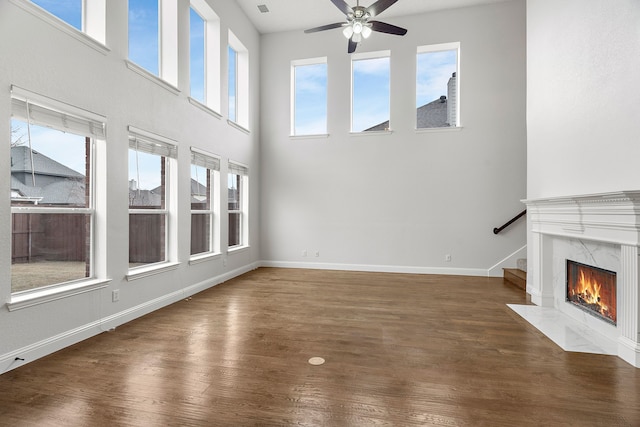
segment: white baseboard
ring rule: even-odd
[[[468,276],[487,276],[487,270],[483,269],[463,268],[420,267],[414,266],[369,265],[363,264],[318,263],[289,262],[277,261],[260,261],[261,267],[271,267],[290,268],[311,269],[332,270],[349,271],[378,272],[391,273],[424,274],[459,275]]]
[[[113,329],[123,324],[200,292],[260,267],[260,262],[255,262],[242,267],[225,273],[149,301],[95,321],[48,338],[0,356],[0,373],[6,372],[94,336]]]

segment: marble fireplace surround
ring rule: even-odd
[[[565,314],[585,328],[602,335],[617,344],[617,356],[640,369],[640,283],[639,269],[640,243],[640,191],[623,191],[608,193],[525,200],[530,227],[527,290],[532,302],[541,307]],[[566,301],[566,263],[567,259],[617,272],[617,325],[609,324]]]

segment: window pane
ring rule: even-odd
[[[135,267],[147,264],[161,262],[165,261],[165,225],[166,219],[164,214],[129,214],[129,267]]]
[[[192,7],[190,10],[190,96],[195,99],[203,103],[205,102],[205,21]]]
[[[12,217],[12,242],[11,292],[17,292],[36,288],[90,277],[90,268],[91,214],[66,214],[14,213]]]
[[[304,65],[294,67],[295,78],[294,82],[295,86],[295,108],[294,119],[295,123],[294,134],[299,135],[323,134],[327,132],[327,63]]]
[[[236,174],[229,174],[228,179],[228,210],[241,210],[240,199],[240,184],[241,176]]]
[[[390,108],[390,57],[354,60],[353,64],[352,122],[352,132],[389,130]]]
[[[191,210],[209,210],[211,206],[210,194],[211,182],[211,173],[209,169],[201,166],[192,165],[191,166]]]
[[[157,76],[159,75],[159,31],[158,0],[129,0],[129,59]]]
[[[236,212],[237,213],[229,213],[229,237],[228,246],[230,247],[237,246],[241,244],[241,214]]]
[[[29,144],[29,130],[26,123],[13,119],[11,123],[11,205],[31,205],[65,207],[88,207],[90,202],[87,173],[88,143],[86,137],[65,133],[54,129],[34,125],[30,126],[30,149]]]
[[[229,110],[228,114],[231,121],[236,122],[237,120],[237,106],[236,102],[237,96],[237,53],[234,49],[229,46],[228,49],[228,88]]]
[[[46,10],[50,13],[71,25],[77,29],[82,31],[82,0],[66,0],[62,1],[58,0],[33,0],[31,1]]]
[[[191,216],[191,255],[208,252],[212,251],[211,244],[211,214],[197,214],[193,213]]]
[[[429,128],[457,126],[457,50],[452,50],[421,53],[417,55],[417,102],[416,106],[417,112],[417,128]]]
[[[164,179],[165,165],[165,158],[160,156],[131,149],[129,151],[129,207],[133,209],[163,209],[165,205]]]

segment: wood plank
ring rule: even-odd
[[[0,376],[0,425],[106,425],[147,426],[165,425],[356,426],[538,426],[542,425],[617,426],[640,426],[640,372],[617,357],[565,352],[507,307],[506,303],[527,303],[524,293],[499,278],[392,274],[261,268],[180,302]],[[327,359],[320,367],[306,363],[314,355]]]
[[[523,290],[526,290],[526,272],[519,269],[507,268],[503,269],[504,273],[504,278],[505,280]]]

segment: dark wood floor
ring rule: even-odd
[[[273,426],[610,426],[640,426],[640,372],[617,357],[565,352],[504,305],[508,303],[526,303],[523,291],[496,278],[391,274],[262,268],[132,322],[0,376],[0,425],[15,426]],[[324,366],[310,366],[308,359],[317,355],[326,359]]]

